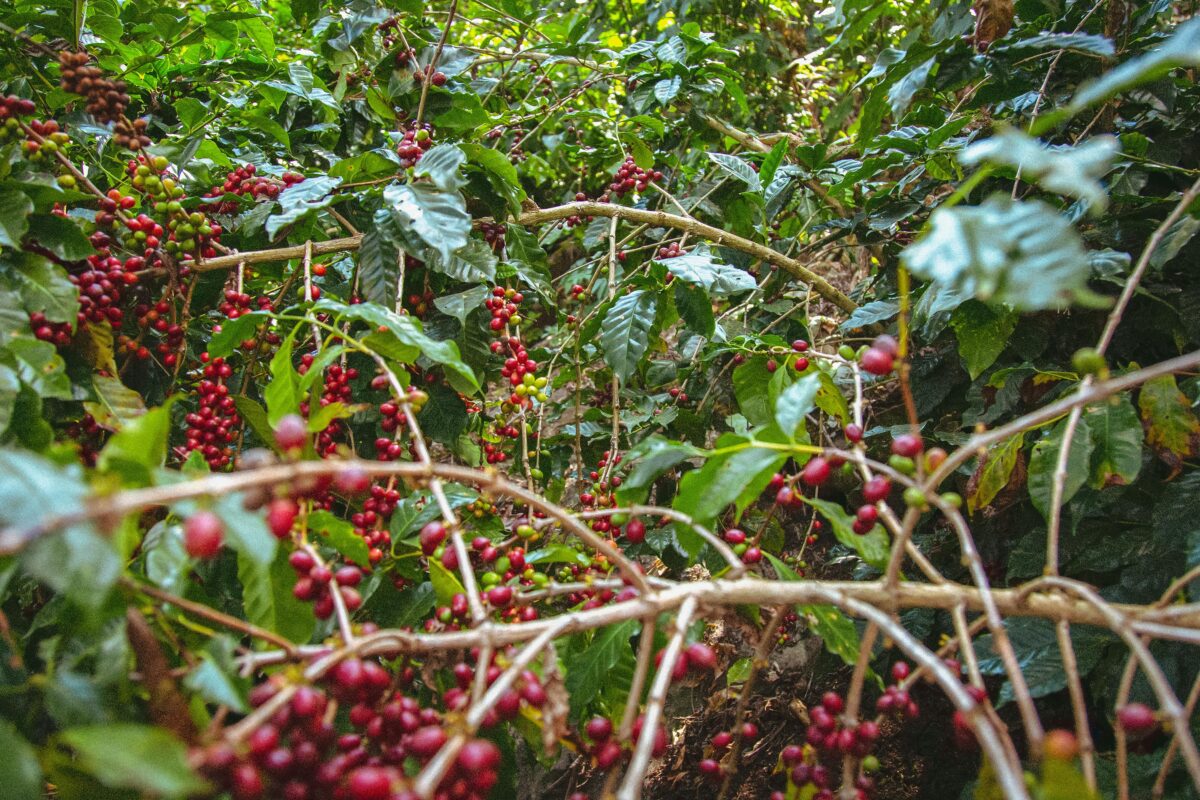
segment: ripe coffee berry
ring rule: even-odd
[[[824,458],[818,456],[809,460],[801,472],[801,480],[806,484],[810,486],[818,486],[824,483],[830,477],[831,471],[831,467],[828,461]]]
[[[626,538],[630,543],[637,544],[644,541],[646,530],[645,525],[639,518],[633,518],[625,525],[625,534]]]
[[[207,559],[214,557],[219,552],[223,542],[224,525],[217,515],[209,511],[200,511],[188,517],[184,524],[184,544],[186,552],[194,558]]]
[[[1154,712],[1147,705],[1140,703],[1130,703],[1117,711],[1117,722],[1125,733],[1136,738],[1142,737],[1153,731],[1158,725]]]
[[[860,365],[868,373],[879,376],[886,375],[892,372],[894,368],[894,357],[884,352],[874,348],[868,348],[860,358]]]
[[[267,508],[266,519],[268,527],[275,536],[282,539],[290,533],[299,511],[298,507],[295,501],[285,498],[278,498],[270,502]]]
[[[922,451],[924,446],[922,438],[918,435],[914,434],[901,434],[893,439],[891,447],[892,452],[896,455],[908,458],[915,458]]]

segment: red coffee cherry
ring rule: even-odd
[[[699,669],[712,670],[716,668],[718,661],[715,651],[709,646],[705,644],[696,642],[687,646],[686,653],[688,664]]]
[[[630,543],[637,544],[643,542],[645,539],[646,528],[644,523],[638,518],[633,518],[625,525],[625,534],[626,538]]]
[[[830,477],[832,469],[828,461],[824,458],[818,456],[809,460],[801,472],[801,480],[807,485],[814,486],[818,486],[824,483]]]
[[[298,507],[295,501],[285,498],[277,498],[268,504],[266,516],[267,526],[276,537],[281,539],[286,537],[290,533],[299,511]]]
[[[597,743],[605,741],[610,737],[613,731],[613,727],[612,723],[608,718],[600,717],[594,717],[585,725],[585,732],[589,739]]]
[[[275,428],[275,436],[277,444],[284,450],[290,450],[302,447],[307,440],[308,435],[307,426],[303,418],[295,414],[284,415]]]
[[[202,559],[209,559],[217,555],[223,545],[223,524],[221,520],[215,513],[208,511],[200,511],[190,516],[184,523],[184,544],[186,552],[192,557]]]
[[[860,358],[860,365],[862,369],[871,374],[879,376],[886,375],[892,372],[894,368],[894,357],[880,350],[873,348],[868,348]]]
[[[1157,728],[1158,724],[1153,710],[1143,703],[1130,703],[1117,711],[1117,721],[1124,732],[1134,737],[1143,737]]]

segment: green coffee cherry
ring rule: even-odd
[[[899,473],[906,475],[912,475],[915,471],[915,462],[910,458],[894,454],[889,457],[888,464]]]
[[[904,502],[909,506],[922,509],[926,508],[926,502],[924,494],[919,487],[909,487],[904,490],[903,496]]]

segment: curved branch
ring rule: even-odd
[[[515,221],[522,226],[534,226],[575,216],[585,216],[613,218],[650,226],[675,229],[748,254],[782,269],[811,286],[814,291],[847,313],[851,313],[858,307],[856,303],[826,280],[797,261],[771,248],[688,217],[600,202],[582,201],[522,213]],[[306,248],[302,245],[268,250],[243,252],[197,262],[191,267],[198,272],[233,268],[239,263],[253,264],[294,259],[304,256]],[[313,256],[357,250],[361,246],[362,236],[354,236],[311,244]]]

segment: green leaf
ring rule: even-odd
[[[28,236],[64,260],[73,261],[82,260],[94,252],[90,242],[79,226],[73,221],[54,214],[46,213],[29,216]]]
[[[266,409],[256,401],[246,396],[239,395],[234,397],[235,406],[240,416],[264,444],[273,449],[279,450],[271,427]]]
[[[73,728],[62,732],[61,739],[77,753],[77,764],[107,786],[136,790],[170,798],[177,798],[205,791],[208,786],[188,768],[187,747],[163,728],[129,723],[116,723]]]
[[[17,401],[21,391],[20,380],[16,372],[7,366],[0,364],[0,435],[7,431],[14,415]]]
[[[9,342],[6,353],[0,352],[0,359],[6,354],[12,358],[10,365],[15,368],[22,381],[36,392],[40,397],[67,400],[74,399],[69,376],[67,375],[65,362],[52,343],[30,338],[18,338]]]
[[[708,152],[708,157],[727,175],[746,184],[749,190],[761,194],[763,190],[763,184],[758,172],[754,170],[750,163],[736,156],[720,153]]]
[[[967,507],[970,514],[981,508],[986,508],[1009,483],[1020,456],[1024,443],[1024,433],[1019,433],[990,448],[981,470],[977,473],[979,477],[968,485],[974,488],[967,495]]]
[[[1099,800],[1099,795],[1090,789],[1084,777],[1073,763],[1052,758],[1042,760],[1039,800]]]
[[[784,162],[789,145],[789,140],[786,136],[781,138],[764,158],[758,173],[761,185],[770,186],[779,167]]]
[[[814,409],[817,394],[821,387],[820,372],[812,370],[787,387],[779,396],[776,402],[774,414],[776,422],[785,435],[794,440],[799,439],[808,440],[807,432],[802,428],[806,415]],[[801,435],[796,437],[797,428],[801,428]]]
[[[797,605],[797,611],[805,616],[811,629],[823,642],[828,652],[840,658],[847,664],[851,665],[856,663],[860,650],[859,636],[853,622],[835,606],[821,605]],[[764,553],[781,580],[791,582],[804,580],[784,563],[770,553]]]
[[[310,530],[321,533],[324,539],[342,555],[355,564],[364,567],[369,566],[369,548],[365,540],[355,533],[353,525],[327,511],[317,510],[308,514],[308,525]]]
[[[748,360],[733,371],[733,383],[734,393],[743,416],[753,425],[761,427],[769,426],[774,419],[769,395],[767,388],[773,374],[766,369],[767,359],[755,357]]]
[[[1081,88],[1066,107],[1067,113],[1074,114],[1090,106],[1104,101],[1131,88],[1157,79],[1177,67],[1200,65],[1200,19],[1192,18],[1180,24],[1168,41],[1159,47],[1124,63]]]
[[[299,220],[312,212],[330,205],[336,198],[334,191],[342,182],[340,178],[328,176],[312,176],[283,190],[276,199],[282,211],[267,218],[265,226],[268,238],[274,239],[279,230]]]
[[[656,296],[648,290],[636,290],[618,298],[609,309],[601,325],[600,334],[600,344],[604,351],[605,360],[622,383],[626,382],[646,352],[649,342],[649,333],[653,323],[657,306]]]
[[[1118,140],[1112,136],[1096,136],[1073,146],[1048,147],[1019,130],[1005,127],[991,137],[971,144],[960,154],[960,161],[968,166],[986,162],[1018,169],[1023,179],[1037,182],[1044,190],[1082,199],[1095,214],[1107,207],[1108,195],[1100,181],[1111,168],[1113,160],[1119,151]]]
[[[1088,484],[1097,489],[1115,485],[1127,485],[1132,483],[1140,472],[1142,459],[1143,430],[1137,413],[1128,397],[1117,396],[1099,405],[1087,408],[1084,414],[1092,440],[1091,469]]]
[[[990,54],[1002,54],[1038,51],[1067,50],[1104,57],[1115,55],[1113,43],[1106,36],[1077,32],[1075,33],[1044,33],[1039,35],[1021,38],[1003,44],[997,43],[988,49]]]
[[[753,446],[753,442],[728,433],[716,442],[718,450],[745,444],[745,449],[710,457],[701,469],[688,472],[680,482],[680,490],[673,503],[673,508],[691,516],[700,524],[709,524],[730,505],[736,503],[738,513],[765,489],[773,474],[787,461],[788,455],[777,450]],[[697,541],[695,549],[687,548],[695,556],[704,543]],[[684,535],[680,526],[680,540],[682,545]],[[694,536],[688,529],[687,534]]]
[[[4,775],[5,795],[10,800],[41,800],[44,796],[44,785],[42,771],[35,750],[8,720],[0,720],[0,775]]]
[[[679,93],[682,87],[682,79],[678,76],[668,78],[664,78],[658,81],[654,86],[653,91],[655,98],[660,104],[665,105],[669,104]]]
[[[455,191],[443,191],[427,185],[413,184],[391,184],[384,191],[384,199],[390,208],[394,219],[406,234],[413,234],[441,255],[444,262],[448,262],[454,252],[466,245],[471,228],[471,217],[466,211],[462,197]]]
[[[437,559],[430,558],[428,562],[430,577],[438,603],[442,605],[448,605],[456,594],[464,594],[465,590],[457,576],[450,571]]]
[[[1179,390],[1174,375],[1165,375],[1151,380],[1142,385],[1138,399],[1138,407],[1146,432],[1146,440],[1161,460],[1171,468],[1172,477],[1180,471],[1184,462],[1200,454],[1200,422],[1192,409],[1190,400]]]
[[[163,405],[128,421],[108,441],[99,456],[97,467],[103,471],[120,473],[127,482],[147,485],[151,483],[153,471],[165,464],[171,425],[171,400]]]
[[[432,251],[427,263],[430,269],[465,283],[494,283],[497,258],[489,245],[479,239],[471,238],[466,245],[451,255],[448,261],[443,259],[440,253]]]
[[[739,659],[731,664],[726,673],[726,686],[732,686],[743,683],[749,678],[752,662],[751,658],[746,657]]]
[[[268,421],[273,430],[284,416],[298,413],[302,398],[299,389],[299,375],[291,360],[296,333],[294,329],[291,334],[284,340],[270,362],[271,379],[264,390],[264,396],[268,413]]]
[[[27,195],[15,189],[7,188],[0,192],[0,246],[12,248],[19,248],[21,241],[29,227],[28,216],[34,211],[34,205]]]
[[[490,294],[488,287],[484,286],[477,286],[465,291],[449,295],[442,295],[434,299],[434,306],[443,313],[456,319],[465,327],[467,317],[474,311],[483,307],[484,302]]]
[[[429,177],[436,187],[444,191],[454,191],[459,189],[466,183],[458,173],[467,158],[463,150],[455,144],[439,144],[425,152],[414,169],[414,175]]]
[[[804,496],[803,501],[818,511],[830,524],[837,539],[844,545],[857,553],[869,565],[881,571],[886,567],[889,556],[889,538],[883,527],[877,524],[865,536],[854,533],[852,516],[838,503]]]
[[[363,236],[358,253],[358,261],[360,288],[365,299],[370,302],[390,306],[396,303],[399,279],[399,250],[378,227],[366,232]]]
[[[277,540],[268,529],[261,513],[246,510],[242,493],[233,493],[222,496],[213,503],[212,509],[223,522],[225,542],[241,556],[265,571],[276,558],[279,549]]]
[[[708,294],[700,287],[690,286],[682,281],[675,281],[673,285],[675,306],[688,328],[706,337],[712,337],[716,328],[715,316],[713,312],[712,301]]]
[[[628,620],[598,630],[589,644],[566,659],[565,668],[565,684],[570,700],[572,716],[577,719],[581,718],[588,706],[598,695],[606,682],[608,674],[621,658],[623,651],[632,652],[630,640],[640,629],[640,623],[635,620]]]
[[[971,300],[958,307],[952,314],[950,324],[955,331],[958,342],[958,351],[972,380],[976,379],[993,364],[1005,348],[1018,320],[1018,315],[1006,308],[987,305],[978,301]]]
[[[703,455],[704,451],[689,444],[668,440],[656,434],[641,441],[625,455],[624,463],[635,465],[618,490],[617,495],[622,504],[641,502],[646,498],[651,484],[662,474],[687,459]]]
[[[1030,457],[1028,483],[1029,492],[1034,505],[1046,518],[1049,514],[1054,473],[1067,421],[1064,419],[1054,427],[1050,434],[1034,445]],[[1090,473],[1089,465],[1094,445],[1087,418],[1081,417],[1072,440],[1067,462],[1066,478],[1063,487],[1062,504],[1066,504],[1087,481]]]
[[[255,338],[257,328],[265,323],[271,317],[267,312],[258,311],[244,314],[232,320],[222,320],[221,325],[221,330],[212,336],[208,343],[207,351],[212,358],[223,358],[229,356],[246,340]]]
[[[1054,623],[1046,620],[1023,617],[1017,617],[1006,620],[1005,626],[1022,674],[1028,685],[1030,695],[1035,698],[1046,696],[1066,688],[1066,677],[1063,671],[1061,652],[1059,648]],[[1107,644],[1116,640],[1106,631],[1086,626],[1071,626],[1071,637],[1078,663],[1079,677],[1084,678],[1097,666]],[[976,639],[975,648],[978,655],[980,671],[986,675],[1004,675],[1006,671],[1003,662],[994,649],[992,634],[985,634]],[[1001,706],[1013,700],[1012,686],[1006,681],[999,694],[997,706]]]
[[[455,389],[465,394],[474,394],[480,390],[480,384],[472,369],[463,361],[456,343],[452,341],[437,341],[425,334],[419,321],[412,316],[402,315],[372,303],[363,303],[350,306],[323,299],[314,306],[318,310],[332,309],[343,318],[363,320],[374,326],[385,328],[387,332],[372,334],[367,340],[383,342],[387,336],[393,337],[396,344],[416,349],[430,360],[441,365],[446,369],[447,377]]]
[[[77,287],[70,281],[64,269],[44,258],[34,255],[24,254],[12,262],[12,274],[20,290],[25,310],[31,313],[38,312],[44,313],[48,321],[61,323],[66,322],[74,325],[79,308]]]
[[[183,684],[186,688],[199,694],[210,703],[226,706],[237,713],[246,713],[249,709],[248,697],[249,681],[239,676],[233,652],[234,642],[228,637],[214,638],[201,654],[201,661],[199,666],[186,676]]]
[[[93,387],[99,402],[87,405],[93,407],[93,416],[103,424],[115,427],[125,426],[148,412],[141,394],[124,385],[118,378],[96,374],[92,376]]]
[[[272,563],[266,567],[242,554],[238,554],[238,578],[242,586],[244,610],[248,621],[279,634],[293,643],[304,644],[310,640],[316,628],[316,623],[311,604],[295,598],[292,591],[295,581],[295,573],[288,562],[286,553],[281,549]]]
[[[1004,195],[992,195],[979,207],[939,209],[930,217],[928,234],[904,250],[901,258],[914,275],[940,286],[981,300],[1001,303],[1027,311],[1062,307],[1073,299],[1088,298],[1086,284],[1091,267],[1077,231],[1052,207],[1038,200],[1014,201]]]
[[[706,246],[698,246],[694,251],[670,258],[656,260],[668,269],[677,279],[697,286],[717,297],[723,297],[751,290],[757,286],[753,276],[739,268],[719,262]]]
[[[524,283],[534,289],[545,302],[552,307],[556,304],[556,293],[552,284],[547,254],[535,236],[522,226],[511,223],[506,227],[505,246],[508,259],[507,263],[516,270],[518,275]]]

